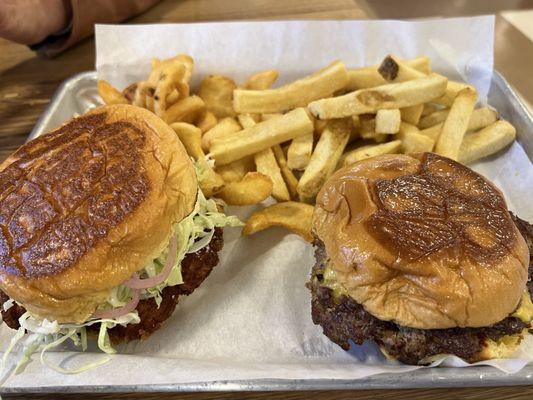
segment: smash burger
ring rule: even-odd
[[[454,354],[470,362],[487,359],[509,357],[528,332],[533,315],[530,255],[533,232],[531,225],[510,214],[502,194],[492,183],[463,165],[432,153],[410,155],[384,155],[361,161],[337,171],[319,192],[313,221],[316,249],[316,261],[309,284],[312,294],[312,320],[323,327],[325,335],[344,349],[349,349],[349,339],[360,345],[367,340],[375,341],[387,356],[411,364],[426,364],[440,354]]]
[[[68,339],[85,348],[88,330],[98,335],[98,347],[109,354],[115,351],[109,344],[147,338],[172,314],[180,296],[191,294],[218,262],[218,252],[223,246],[221,227],[239,222],[221,213],[213,200],[207,200],[199,189],[194,165],[172,129],[151,112],[128,104],[102,107],[71,121],[54,131],[25,144],[0,166],[0,287],[2,291],[3,318],[7,325],[18,330],[8,350],[12,350],[16,342],[26,336],[23,343],[25,357],[38,349],[46,350]]]

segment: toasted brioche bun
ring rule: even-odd
[[[526,287],[529,252],[525,241],[512,221],[502,194],[489,181],[463,165],[432,153],[411,155],[384,155],[361,161],[337,171],[324,186],[318,195],[313,222],[314,234],[323,242],[338,279],[349,295],[375,317],[412,328],[435,329],[458,327],[482,327],[491,325],[505,318],[515,310]]]
[[[56,130],[24,145],[0,166],[0,215],[3,226],[0,232],[0,288],[34,315],[51,320],[80,323],[92,315],[97,305],[106,299],[110,289],[122,283],[158,255],[168,245],[172,225],[192,213],[196,199],[198,187],[194,168],[183,146],[171,128],[151,112],[131,105],[112,105],[98,108],[83,116],[72,120]]]

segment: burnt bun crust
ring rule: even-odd
[[[432,153],[410,155],[385,155],[358,162],[336,172],[318,194],[313,223],[314,234],[323,241],[337,280],[351,297],[377,318],[411,328],[435,329],[489,326],[505,318],[515,310],[525,290],[528,277],[529,251],[524,239],[511,219],[503,196],[497,188],[479,174],[456,162]]]
[[[36,316],[60,322],[83,322],[93,313],[97,305],[106,299],[111,288],[120,284],[158,255],[168,244],[172,224],[179,221],[192,212],[198,189],[194,168],[183,146],[171,128],[149,111],[129,105],[114,105],[97,108],[88,114],[72,120],[61,127],[22,146],[0,166],[0,288],[18,303]]]

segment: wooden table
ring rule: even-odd
[[[533,43],[523,34],[498,14],[501,10],[533,8],[533,0],[501,0],[458,2],[441,1],[421,2],[414,0],[374,0],[370,1],[348,0],[204,0],[172,1],[168,0],[129,22],[135,23],[212,21],[254,19],[260,20],[275,19],[340,19],[415,18],[437,16],[459,16],[496,13],[495,66],[522,95],[529,103],[533,105]],[[4,158],[23,143],[61,81],[78,72],[94,69],[94,43],[92,39],[86,40],[54,59],[40,59],[24,46],[14,44],[0,39],[0,160]],[[4,398],[63,399],[88,398],[116,399],[120,398],[157,399],[222,399],[236,397],[243,399],[282,399],[303,398],[324,400],[329,399],[444,399],[451,398],[476,399],[533,399],[533,386],[510,388],[501,387],[495,388],[444,389],[320,392],[241,393],[237,395],[231,393],[159,394],[62,395],[4,396]]]

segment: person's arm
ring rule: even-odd
[[[48,56],[53,56],[93,33],[95,23],[115,23],[141,13],[159,2],[159,0],[25,0],[0,0],[0,37],[28,45],[39,53]]]
[[[0,0],[0,36],[8,40],[23,44],[29,45],[43,41],[47,37],[52,34],[60,31],[67,27],[71,19],[71,0],[49,0],[45,1],[39,0]]]

